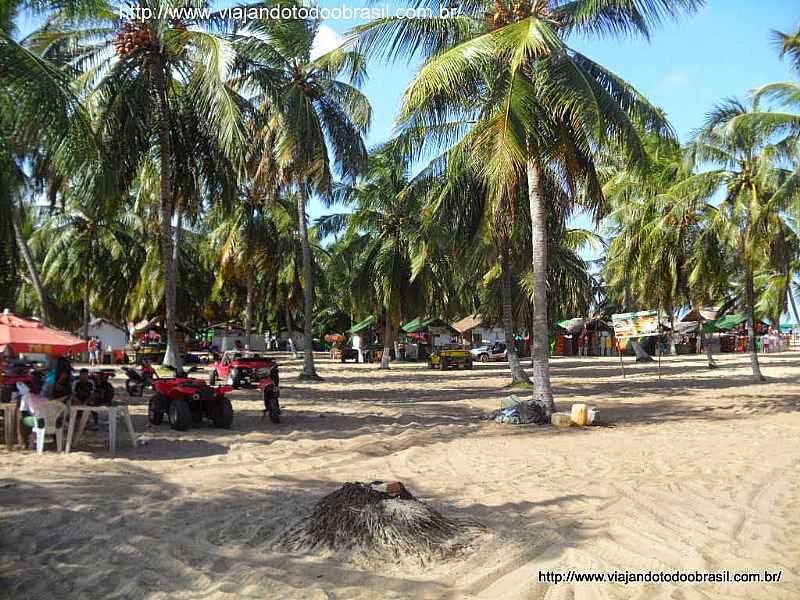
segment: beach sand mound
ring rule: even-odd
[[[310,513],[289,529],[279,540],[279,545],[293,551],[330,551],[347,554],[355,562],[410,561],[424,566],[458,557],[470,543],[479,527],[474,523],[464,522],[446,517],[427,504],[418,500],[402,486],[399,492],[391,494],[361,482],[348,482],[316,503]]]

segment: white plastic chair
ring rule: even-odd
[[[35,417],[37,425],[32,429],[36,437],[36,444],[37,454],[43,454],[46,435],[55,436],[55,440],[57,452],[61,452],[63,448],[63,419],[61,424],[57,426],[59,418],[63,417],[67,407],[61,402],[51,401],[37,407],[37,414]],[[44,427],[38,426],[41,421],[44,421]]]

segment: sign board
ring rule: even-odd
[[[659,335],[659,311],[655,310],[645,311],[616,314],[612,315],[612,319],[615,335],[618,338],[642,337]]]

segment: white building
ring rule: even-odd
[[[125,329],[104,318],[95,318],[89,323],[88,333],[89,337],[99,337],[101,350],[105,351],[109,349],[114,350],[123,350],[128,344],[128,334]],[[77,333],[82,334],[82,327]]]
[[[464,342],[472,345],[472,347],[477,347],[483,344],[492,344],[498,341],[505,342],[505,329],[501,326],[493,325],[485,321],[479,313],[465,318],[451,325],[458,331]]]

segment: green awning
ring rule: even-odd
[[[346,332],[348,333],[355,334],[365,330],[371,327],[376,322],[376,318],[372,315],[355,325]]]
[[[732,315],[728,315],[712,322],[711,325],[718,331],[727,331],[739,325],[747,320],[746,316],[733,314]]]
[[[402,325],[401,324],[401,329],[407,333],[412,333],[427,329],[429,325],[437,319],[432,319],[422,320],[419,318],[417,318]]]

